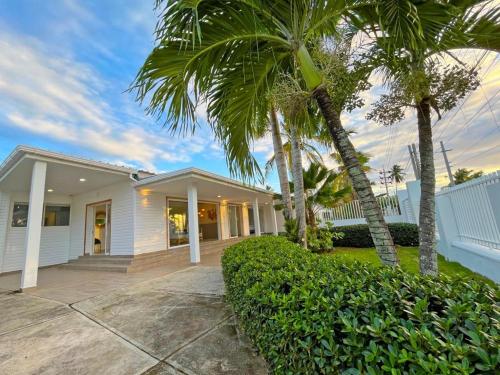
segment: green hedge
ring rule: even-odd
[[[250,238],[225,250],[222,261],[227,300],[232,305],[242,327],[268,362],[275,374],[376,374],[380,373],[411,374],[494,373],[499,363],[500,331],[497,291],[486,285],[472,281],[452,283],[448,278],[433,278],[414,275],[386,267],[375,268],[361,263],[345,264],[333,257],[316,255],[283,238],[275,237]]]
[[[343,247],[373,247],[374,245],[367,224],[360,224],[356,225],[338,227],[334,227],[332,230],[336,232],[344,233],[343,239],[333,239],[333,245]],[[388,226],[394,241],[396,245],[405,246],[417,246],[419,242],[418,226],[416,224],[402,223],[390,223]]]

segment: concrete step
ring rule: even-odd
[[[69,263],[60,267],[67,269],[78,270],[101,271],[112,272],[117,272],[126,273],[129,266],[125,265],[106,265],[97,263],[93,264],[92,263],[86,264],[71,263],[70,265]]]

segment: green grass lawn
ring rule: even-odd
[[[382,265],[378,257],[374,248],[353,248],[339,247],[331,252],[325,253],[325,256],[335,256],[347,261],[357,261],[374,264],[378,266]],[[453,278],[458,278],[463,280],[470,279],[474,279],[478,281],[485,282],[493,286],[495,285],[494,282],[464,267],[458,263],[446,261],[444,257],[438,254],[438,265],[440,273],[445,274]],[[401,267],[408,272],[417,273],[419,272],[418,260],[418,247],[398,247],[398,251]]]

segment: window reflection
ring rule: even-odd
[[[187,202],[179,201],[174,201],[170,200],[169,203],[168,213],[169,227],[169,243],[170,247],[184,245],[189,244],[188,221],[188,213],[187,215],[188,207]]]

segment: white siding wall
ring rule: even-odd
[[[74,196],[72,201],[71,218],[70,259],[74,259],[83,254],[84,245],[85,217],[86,205],[107,200],[112,200],[111,211],[111,255],[132,255],[134,248],[134,202],[135,198],[134,194],[135,190],[132,188],[131,183],[127,181],[82,194]]]
[[[10,198],[7,211],[7,233],[2,265],[0,272],[7,272],[21,270],[23,266],[24,259],[26,232],[26,228],[21,228],[11,227],[12,208],[15,202],[28,202],[29,198],[28,193],[13,193]],[[67,262],[69,257],[70,227],[42,227],[40,249],[40,266],[45,266]],[[45,204],[71,204],[71,198],[68,196],[53,194],[46,194],[45,199]],[[0,217],[4,217],[0,212]]]
[[[6,246],[9,213],[10,201],[10,196],[8,193],[0,191],[0,272],[2,272],[3,262]]]
[[[167,242],[166,238],[167,234],[166,203],[166,194],[150,192],[145,190],[135,192],[135,233],[134,250],[135,254],[165,250],[167,249]]]

